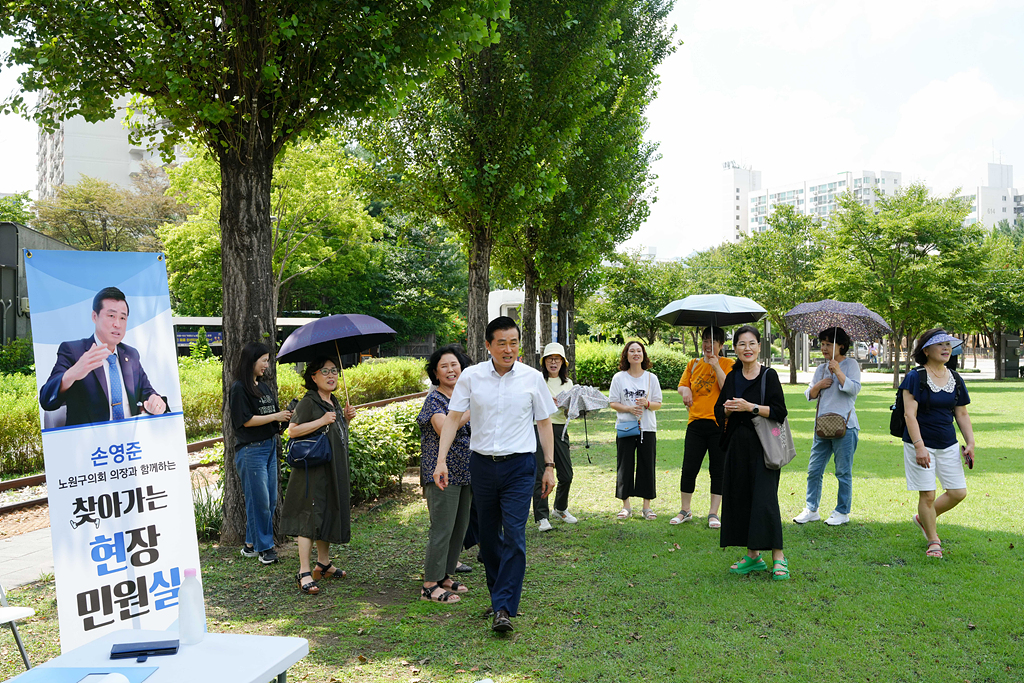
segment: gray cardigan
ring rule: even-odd
[[[861,371],[858,361],[848,356],[840,364],[840,368],[847,378],[844,385],[840,386],[837,378],[833,377],[833,385],[819,392],[820,402],[819,414],[836,413],[845,417],[849,412],[848,429],[859,429],[859,424],[854,406],[857,395],[861,388]],[[805,391],[805,395],[809,401],[816,400],[811,398],[810,391],[813,386],[831,374],[828,368],[829,363],[825,362],[818,366],[808,387]]]

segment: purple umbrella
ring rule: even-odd
[[[833,327],[841,327],[853,340],[864,340],[880,338],[886,334],[891,334],[892,330],[879,315],[861,304],[826,299],[821,301],[799,304],[785,314],[787,320],[791,329],[815,335],[825,329]]]
[[[337,357],[346,395],[346,402],[348,402],[348,390],[340,358],[342,354],[357,353],[381,343],[394,340],[397,334],[394,330],[374,317],[360,314],[336,314],[310,322],[296,329],[284,342],[277,356],[277,361],[285,363],[311,361],[324,356]]]

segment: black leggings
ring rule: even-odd
[[[724,453],[720,446],[721,431],[716,422],[709,419],[699,419],[689,423],[686,431],[680,483],[680,492],[693,494],[695,487],[695,482],[704,460],[705,453],[709,455],[710,492],[715,495],[721,495],[723,488]]]

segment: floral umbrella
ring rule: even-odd
[[[599,390],[590,386],[576,385],[571,388],[560,393],[555,400],[556,407],[566,409],[567,420],[566,425],[572,420],[582,416],[584,420],[586,443],[586,448],[589,449],[589,436],[587,432],[586,419],[587,414],[608,407],[610,401]],[[567,429],[563,434],[563,439],[567,438]]]
[[[827,299],[821,301],[799,304],[785,314],[790,328],[812,335],[816,335],[823,330],[833,327],[840,327],[854,340],[870,340],[882,338],[886,334],[891,334],[892,330],[880,316],[861,304]]]

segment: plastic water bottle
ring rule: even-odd
[[[190,568],[184,570],[184,578],[178,591],[179,613],[178,621],[179,631],[179,644],[184,645],[192,645],[200,642],[204,637],[206,624],[205,607],[202,587],[196,575],[196,569]]]

